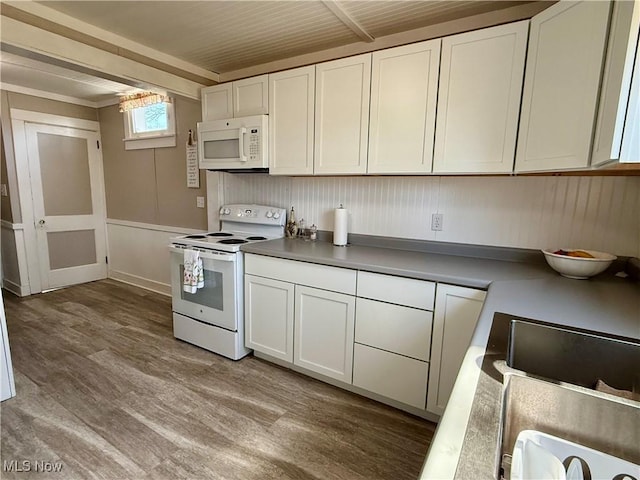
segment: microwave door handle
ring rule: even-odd
[[[246,134],[246,128],[242,126],[239,130],[239,157],[241,162],[247,162],[247,158],[244,152],[244,142]]]

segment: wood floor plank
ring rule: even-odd
[[[57,474],[3,472],[3,478],[68,480],[76,478],[117,479],[220,479],[363,480],[406,479],[417,478],[436,425],[392,408],[250,356],[238,363],[173,338],[170,298],[107,279],[21,299],[5,292],[5,307],[18,396],[3,403],[0,413],[1,461],[60,461],[64,468]]]

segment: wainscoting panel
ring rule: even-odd
[[[314,223],[322,230],[333,230],[333,209],[343,203],[350,213],[349,231],[353,233],[461,243],[527,248],[572,247],[599,250],[626,256],[640,256],[640,176],[583,176],[462,177],[446,176],[394,177],[271,177],[265,174],[224,174],[224,203],[255,203],[272,205],[289,209],[294,206],[298,219],[303,218],[308,225]],[[430,229],[432,213],[443,213],[443,231],[435,232]]]
[[[2,267],[2,286],[16,295],[21,296],[25,296],[31,293],[29,284],[23,228],[22,224],[14,224],[3,220],[0,222],[1,228],[1,235],[0,239],[1,245]]]
[[[196,230],[185,229],[174,227],[160,226],[109,219],[107,223],[108,265],[108,277],[138,286],[167,295],[171,295],[169,257],[169,250],[170,238],[182,234],[195,233]]]

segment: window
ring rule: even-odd
[[[151,148],[172,147],[176,147],[174,104],[170,103],[161,102],[132,109],[123,113],[124,116],[125,144],[125,150]]]

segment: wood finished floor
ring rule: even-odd
[[[2,479],[205,479],[389,479],[400,480],[417,478],[436,425],[364,398],[249,356],[237,363],[172,338],[171,299],[109,279],[21,299],[5,292],[5,305],[17,396],[1,404],[1,464],[15,460],[62,462],[61,473],[0,472]]]

